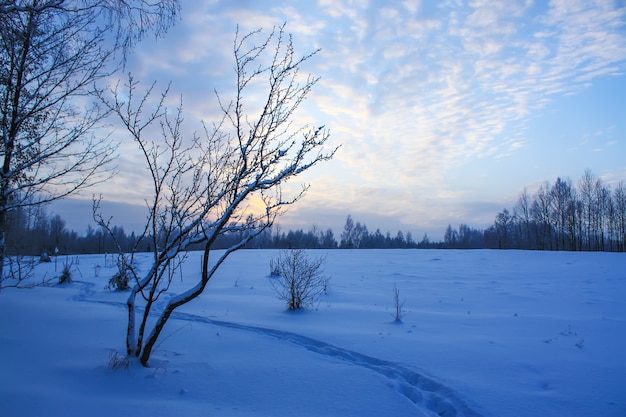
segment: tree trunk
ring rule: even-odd
[[[147,340],[145,344],[141,353],[140,360],[141,364],[145,367],[149,366],[149,361],[152,351],[157,340],[164,327],[171,315],[173,311],[178,305],[169,304],[165,311],[164,311],[155,325],[153,331]]]
[[[0,292],[2,292],[2,283],[4,279],[4,267],[6,252],[6,235],[3,223],[4,223],[4,216],[5,218],[4,212],[0,212]]]
[[[192,300],[202,293],[209,279],[209,259],[211,242],[206,245],[203,254],[201,283],[196,290],[190,293],[186,296],[177,301],[168,303],[166,308],[159,318],[145,344],[141,350],[140,361],[144,367],[149,367],[149,360],[154,346],[171,315],[176,308]]]
[[[135,302],[136,292],[133,290],[127,301],[128,311],[128,322],[126,342],[127,350],[127,354],[137,356],[139,352],[139,348],[137,345],[136,337],[135,318]]]

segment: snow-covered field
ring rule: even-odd
[[[0,415],[5,416],[494,416],[626,416],[626,254],[513,251],[363,250],[308,251],[311,256],[327,255],[325,271],[331,278],[329,290],[314,310],[289,314],[269,284],[269,261],[278,251],[250,250],[237,252],[229,259],[199,299],[178,310],[169,323],[151,361],[152,368],[109,369],[110,354],[125,351],[126,295],[103,290],[115,268],[105,265],[104,255],[80,256],[71,285],[42,287],[29,290],[5,289],[0,295]],[[171,289],[173,294],[190,285],[199,273],[200,254],[192,254]],[[403,323],[392,322],[394,283],[405,301]],[[38,277],[54,276],[54,263],[38,265]],[[148,268],[146,257],[139,264]]]

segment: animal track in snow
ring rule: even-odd
[[[317,354],[341,360],[373,371],[390,380],[398,393],[408,399],[425,415],[447,417],[481,417],[478,413],[471,408],[455,393],[449,388],[431,378],[398,363],[380,359],[336,346],[322,341],[298,334],[280,330],[247,325],[212,319],[202,316],[180,312],[173,312],[171,319],[209,324],[216,326],[255,333],[264,336],[268,336],[297,345]],[[94,294],[93,284],[81,281],[74,281],[82,285],[79,293],[71,298],[76,301],[104,304],[125,308],[125,303],[119,302],[87,299]]]
[[[171,315],[173,319],[199,322],[239,330],[248,331],[263,335],[272,337],[298,345],[312,352],[344,361],[373,371],[391,380],[397,392],[407,398],[419,408],[433,416],[452,417],[479,417],[480,415],[472,409],[456,394],[449,388],[434,380],[398,363],[372,357],[305,336],[285,331],[211,319],[204,317],[187,313],[175,312]]]

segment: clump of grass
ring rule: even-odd
[[[113,370],[123,369],[128,370],[130,366],[130,361],[128,357],[119,353],[118,351],[111,351],[109,358],[109,367]]]

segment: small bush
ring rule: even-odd
[[[135,272],[132,266],[121,257],[118,260],[118,270],[109,280],[108,284],[105,288],[106,290],[119,291],[125,291],[130,289],[130,284],[131,278],[135,277]]]
[[[65,263],[67,264],[64,264],[62,272],[60,277],[59,278],[59,284],[68,284],[72,283],[73,279],[72,278],[71,264],[69,263]]]
[[[277,259],[270,262],[273,279],[270,281],[274,289],[278,293],[278,298],[286,302],[289,310],[296,310],[308,307],[314,305],[320,295],[326,292],[328,287],[329,278],[323,275],[322,265],[325,261],[324,257],[315,259],[310,258],[304,250],[300,249],[282,251]]]

